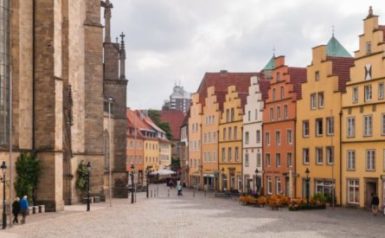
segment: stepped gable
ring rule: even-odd
[[[268,91],[270,87],[270,81],[264,79],[260,79],[258,82],[260,91],[262,95],[262,98],[265,102],[266,99],[268,99]]]
[[[296,96],[296,100],[301,99],[302,95],[301,88],[301,84],[305,82],[307,78],[307,73],[306,68],[292,67],[288,67],[288,72],[290,79],[290,81],[293,85],[293,91],[295,92]]]
[[[168,122],[171,130],[173,140],[180,140],[180,127],[182,126],[185,115],[183,112],[176,110],[165,110],[160,112],[160,120],[164,122]]]
[[[345,92],[346,88],[346,82],[350,80],[350,69],[354,64],[354,58],[336,57],[327,57],[327,59],[332,61],[332,74],[338,76],[339,79],[338,84],[338,91],[343,92]]]

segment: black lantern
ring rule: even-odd
[[[306,195],[307,205],[309,206],[310,189],[310,179],[309,175],[310,173],[309,168],[306,168],[305,172],[306,176],[306,180],[305,178],[306,184]]]
[[[91,168],[91,164],[89,161],[86,166],[87,168],[87,173],[88,171],[87,176],[87,212],[91,211],[90,210],[90,180]]]

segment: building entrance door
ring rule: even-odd
[[[372,195],[373,193],[377,193],[377,180],[375,179],[367,179],[365,185],[365,206],[367,209],[371,209],[371,203]]]

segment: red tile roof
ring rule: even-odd
[[[270,87],[270,81],[262,79],[261,78],[258,82],[260,91],[262,95],[262,99],[265,101],[268,97],[268,91]]]
[[[183,112],[176,110],[166,110],[160,112],[160,120],[164,122],[168,122],[169,123],[173,139],[174,140],[180,140],[180,127],[182,126],[185,115]]]
[[[350,67],[352,67],[354,63],[354,58],[336,57],[328,57],[327,59],[332,61],[332,74],[338,76],[339,81],[338,82],[338,91],[343,92],[345,92],[346,88],[346,82],[351,79],[350,78]]]
[[[228,86],[235,85],[238,93],[248,93],[248,89],[250,85],[250,77],[259,75],[259,73],[255,72],[236,73],[234,72],[221,71],[221,72],[206,72],[197,91],[199,94],[199,99],[203,107],[205,103],[205,99],[207,96],[207,88],[211,86],[215,86],[215,92],[227,92]],[[217,99],[221,109],[224,99],[220,95]],[[242,100],[242,95],[241,100],[245,102],[245,100]]]
[[[293,89],[296,94],[296,98],[297,100],[301,98],[302,96],[301,88],[301,84],[305,82],[307,77],[307,75],[306,68],[292,67],[288,67],[288,72],[290,79],[290,81],[293,85]]]

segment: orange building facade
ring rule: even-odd
[[[264,159],[263,168],[264,194],[268,195],[279,194],[283,194],[291,197],[295,197],[295,129],[296,107],[296,101],[300,96],[300,84],[306,80],[306,68],[295,68],[286,66],[284,56],[274,57],[273,65],[274,64],[271,74],[270,88],[268,92],[268,97],[265,102],[263,114],[263,133],[264,137],[263,146]]]

